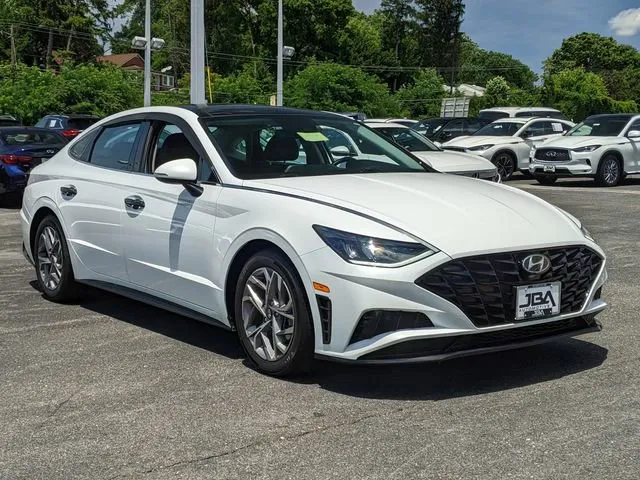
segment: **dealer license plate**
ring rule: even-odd
[[[556,170],[556,169],[555,165],[545,165],[544,168],[544,172],[555,172]]]
[[[516,320],[528,320],[543,317],[554,316],[560,314],[561,290],[561,282],[552,282],[554,283],[530,285],[516,287]]]

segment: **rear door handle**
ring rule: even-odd
[[[145,203],[141,196],[135,195],[125,198],[124,202],[127,207],[132,209],[135,210],[140,210],[144,209],[145,205]]]
[[[61,193],[64,197],[69,199],[77,195],[77,190],[75,186],[73,185],[65,185],[67,186],[62,186],[60,189]]]

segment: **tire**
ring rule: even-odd
[[[62,303],[77,299],[80,294],[80,285],[75,281],[66,238],[59,222],[55,216],[49,215],[42,220],[37,229],[33,253],[38,285],[45,298],[52,301]]]
[[[604,187],[612,187],[618,185],[621,181],[623,177],[622,169],[619,161],[617,157],[613,155],[607,155],[600,160],[597,173],[595,179],[597,185]]]
[[[536,175],[535,178],[537,182],[543,185],[552,185],[557,181],[558,177],[554,175]]]
[[[313,361],[314,347],[314,331],[305,291],[294,266],[283,254],[275,250],[264,250],[253,255],[244,266],[239,275],[234,298],[235,324],[242,346],[248,357],[260,372],[275,376],[290,376],[308,371]],[[266,311],[257,307],[260,303],[269,305]]]
[[[517,169],[517,163],[516,159],[513,154],[507,151],[503,151],[495,154],[492,159],[492,163],[496,166],[501,176],[503,182],[510,180]]]

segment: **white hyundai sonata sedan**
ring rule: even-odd
[[[237,332],[245,352],[261,371],[277,376],[307,370],[314,356],[342,361],[369,363],[427,361],[523,346],[601,329],[594,316],[607,306],[600,297],[606,275],[604,254],[577,218],[531,195],[497,183],[437,173],[418,159],[361,123],[339,115],[292,109],[252,106],[148,107],[120,113],[95,124],[50,160],[32,170],[21,210],[24,255],[34,264],[39,285],[46,299],[63,302],[78,296],[80,283],[102,288]],[[361,154],[333,157],[324,132],[340,130],[356,141]]]

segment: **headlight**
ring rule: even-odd
[[[495,145],[491,144],[485,144],[487,145],[482,145],[468,148],[467,150],[472,151],[484,151],[489,149],[493,147]]]
[[[314,224],[314,229],[326,244],[345,260],[351,263],[378,266],[396,266],[420,258],[425,258],[436,251],[420,243],[406,242],[382,239],[350,233]]]
[[[592,152],[600,148],[602,146],[600,145],[592,145],[588,146],[571,149],[575,152],[577,153]]]

